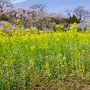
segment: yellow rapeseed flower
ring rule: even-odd
[[[34,61],[30,59],[29,62],[30,65],[34,65]]]
[[[9,22],[7,21],[4,22],[4,27],[8,27],[9,26]]]
[[[48,44],[43,44],[45,45],[41,45],[40,48],[49,48]]]

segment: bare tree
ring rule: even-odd
[[[79,20],[85,19],[90,16],[90,12],[83,7],[84,6],[80,6],[78,7],[74,10],[74,14],[78,17]]]
[[[0,7],[1,11],[4,7],[12,7],[12,5],[10,1],[11,0],[0,0]]]
[[[42,4],[36,4],[32,6],[29,8],[34,9],[38,9],[42,12],[43,12],[46,6]]]
[[[66,13],[68,17],[71,17],[72,15],[72,10],[65,10]]]

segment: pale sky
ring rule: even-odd
[[[27,8],[35,4],[42,4],[46,5],[46,9],[51,12],[63,12],[68,9],[73,9],[79,6],[83,6],[88,9],[90,8],[90,0],[11,0],[12,2],[15,6],[16,7],[20,7]]]

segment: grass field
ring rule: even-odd
[[[19,31],[15,32],[10,36],[7,34],[1,32],[0,35],[0,90],[41,90],[40,87],[43,90],[82,90],[83,86],[90,85],[90,33],[68,32],[70,31],[64,32],[51,32],[36,34],[32,34],[29,32],[22,32]]]

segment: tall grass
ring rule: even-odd
[[[71,87],[75,89],[73,90],[79,90],[75,88],[79,87],[77,85],[75,86],[73,85],[73,81],[78,80],[83,80],[87,82],[88,83],[90,83],[90,33],[86,33],[70,32],[69,31],[65,32],[61,32],[56,33],[56,32],[49,33],[31,34],[30,32],[26,32],[16,31],[10,36],[4,33],[0,33],[0,90],[34,90],[35,88],[39,88],[37,89],[40,90],[41,86],[43,89],[44,87],[48,89],[45,90],[59,90],[57,89],[64,90],[70,90]]]

